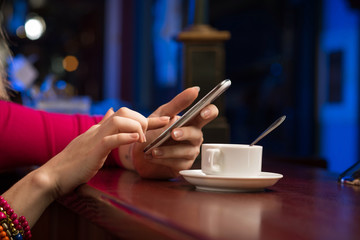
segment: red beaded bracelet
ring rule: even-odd
[[[31,239],[32,235],[31,234],[30,228],[26,219],[24,216],[17,218],[17,215],[7,202],[1,195],[0,198],[0,225],[2,228],[0,232],[0,235],[1,239],[7,239],[11,238],[16,240],[27,239],[25,240]]]

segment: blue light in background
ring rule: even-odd
[[[195,0],[188,0],[188,24],[190,25],[194,22],[195,10]]]
[[[64,90],[66,88],[67,84],[64,80],[58,80],[55,84],[56,88],[62,90]]]
[[[26,0],[15,0],[13,4],[13,14],[11,17],[11,19],[9,19],[7,28],[8,32],[12,34],[16,34],[16,31],[19,27],[24,25],[27,13],[28,7]]]
[[[154,13],[153,36],[155,67],[155,72],[157,85],[165,87],[173,87],[177,85],[178,78],[179,54],[179,43],[175,41],[175,38],[181,30],[181,1],[177,0],[168,1],[166,0],[157,0],[153,9]]]
[[[270,71],[273,76],[278,77],[282,75],[283,71],[283,66],[281,64],[277,63],[273,63],[270,68]]]
[[[358,54],[359,34],[359,19],[358,12],[349,8],[347,0],[330,0],[328,1],[323,1],[323,28],[320,37],[320,55],[323,62],[320,62],[319,77],[320,82],[319,89],[319,96],[323,97],[320,101],[319,110],[320,132],[320,153],[328,162],[329,170],[340,173],[355,163],[358,159],[358,148],[359,144],[358,139],[358,81],[359,77],[358,72],[359,58]],[[327,102],[326,98],[329,85],[329,65],[327,61],[329,55],[333,52],[339,51],[343,53],[342,65],[343,67],[341,78],[343,87],[342,98],[342,102]]]

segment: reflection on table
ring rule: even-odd
[[[264,171],[281,173],[285,176],[278,183],[262,192],[250,193],[225,193],[197,191],[193,186],[180,177],[172,181],[158,181],[142,179],[135,173],[119,169],[103,169],[87,184],[81,187],[73,194],[62,199],[61,203],[68,208],[99,226],[115,237],[123,239],[294,239],[354,239],[360,235],[360,229],[357,224],[360,219],[360,188],[341,185],[335,180],[337,176],[317,168],[310,168],[281,164],[264,166]]]

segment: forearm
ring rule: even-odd
[[[99,116],[72,115],[42,112],[13,103],[0,101],[0,167],[3,169],[35,165],[42,165],[65,148],[73,139],[84,132],[99,121],[103,118]]]
[[[12,208],[18,216],[25,216],[31,228],[39,218],[43,212],[56,198],[55,194],[56,192],[53,186],[51,178],[41,167],[31,172],[19,181],[8,190],[2,195]]]

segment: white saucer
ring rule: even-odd
[[[283,175],[277,173],[263,172],[258,176],[248,177],[235,177],[227,176],[207,175],[203,173],[199,168],[195,170],[186,170],[180,171],[180,174],[190,183],[196,186],[197,190],[207,191],[234,192],[251,192],[264,191],[265,188],[274,185],[277,181],[283,177]]]

